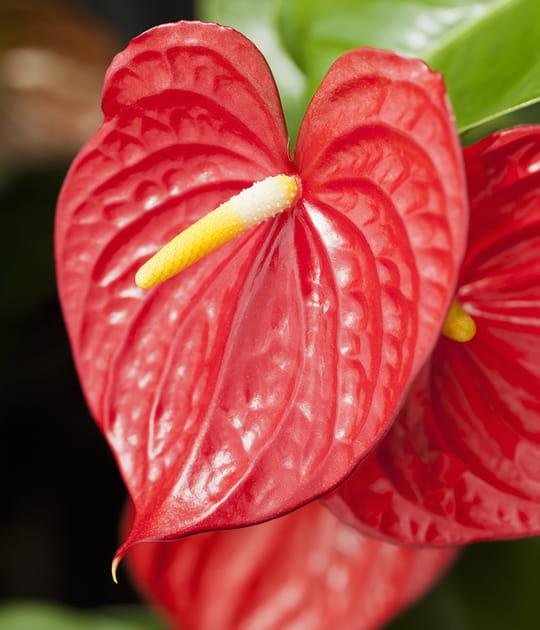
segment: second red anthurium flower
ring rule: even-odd
[[[59,201],[56,229],[57,266],[61,299],[79,374],[89,405],[116,456],[136,509],[134,525],[121,551],[139,540],[176,538],[197,531],[249,525],[287,512],[337,487],[380,440],[393,419],[409,385],[437,339],[453,293],[467,233],[466,193],[459,145],[441,77],[419,61],[378,50],[357,49],[335,61],[307,109],[292,160],[278,93],[266,62],[248,39],[228,28],[192,21],[160,26],[139,36],[114,60],[105,79],[103,106],[106,121],[73,163]],[[147,290],[135,286],[135,271],[172,237],[255,182],[281,174],[297,177],[301,191],[292,208],[238,237],[158,287]]]
[[[471,209],[469,243],[458,281],[458,300],[477,322],[477,334],[473,340],[462,345],[441,337],[428,362],[412,385],[407,401],[384,441],[327,501],[336,513],[359,529],[376,537],[407,544],[442,546],[485,540],[540,535],[540,126],[523,126],[499,132],[464,150]]]

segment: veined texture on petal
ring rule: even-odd
[[[458,300],[476,322],[477,334],[473,340],[462,345],[441,337],[430,362],[415,383],[400,416],[380,447],[362,463],[351,479],[327,500],[336,513],[362,530],[390,540],[412,544],[445,545],[484,540],[540,535],[540,127],[520,127],[497,133],[465,151],[471,206],[470,242],[459,280]]]
[[[274,82],[262,56],[248,40],[228,27],[192,22],[166,25],[144,33],[113,61],[104,86],[105,123],[72,165],[59,201],[56,244],[60,293],[79,374],[92,411],[114,451],[135,506],[135,522],[123,549],[140,540],[175,538],[198,531],[252,524],[290,511],[336,487],[387,431],[410,381],[436,339],[452,294],[464,245],[467,217],[460,153],[441,77],[419,62],[381,51],[361,50],[341,59],[330,71],[307,112],[293,162],[289,158],[286,131]],[[297,175],[303,192],[293,208],[232,241],[162,285],[145,292],[133,284],[137,267],[180,231],[253,182],[278,174]]]
[[[302,176],[307,211],[328,251],[334,268],[335,283],[339,284],[341,276],[352,277],[343,261],[349,253],[348,241],[365,241],[369,249],[369,260],[380,292],[379,303],[365,302],[371,314],[380,308],[380,351],[370,373],[366,368],[366,377],[372,382],[371,403],[360,435],[354,438],[364,445],[374,444],[381,435],[381,423],[394,415],[406,388],[434,346],[455,287],[455,274],[464,254],[468,215],[461,152],[441,75],[432,71],[421,61],[374,49],[357,49],[339,58],[330,69],[310,104],[300,130],[295,155]],[[357,346],[367,345],[366,335],[356,320],[350,328],[357,334]],[[345,382],[352,369],[343,362],[339,367],[340,378]],[[363,273],[367,273],[368,265],[362,262]]]
[[[172,626],[184,630],[205,630],[212,628],[223,630],[368,630],[379,628],[422,595],[440,576],[458,554],[456,549],[421,550],[391,545],[363,535],[338,520],[320,504],[315,502],[287,516],[248,528],[200,534],[181,541],[136,544],[127,555],[127,565],[142,594],[154,604]]]

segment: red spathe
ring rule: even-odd
[[[340,516],[363,531],[396,542],[424,545],[444,545],[537,535],[540,531],[540,126],[514,128],[495,134],[464,151],[471,207],[470,241],[459,279],[457,298],[476,321],[477,333],[473,340],[462,345],[441,337],[431,359],[414,384],[406,404],[385,440],[360,466],[350,480],[328,499],[328,504]]]
[[[137,38],[112,62],[104,86],[105,123],[74,160],[57,205],[56,250],[60,295],[78,370],[89,406],[114,451],[137,513],[124,548],[143,539],[170,539],[203,530],[246,525],[285,513],[335,488],[386,433],[409,384],[437,339],[454,287],[465,244],[467,212],[461,154],[442,79],[421,62],[384,51],[361,48],[341,57],[331,68],[306,112],[292,161],[278,94],[265,60],[247,38],[228,28],[191,21],[157,27]],[[280,173],[300,175],[303,193],[295,208],[233,241],[162,286],[145,292],[134,285],[135,270],[173,236],[252,182]]]

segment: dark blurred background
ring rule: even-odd
[[[5,598],[48,598],[84,607],[135,600],[127,579],[121,575],[120,586],[114,585],[107,570],[117,545],[117,526],[126,493],[105,442],[88,413],[76,377],[56,295],[53,254],[53,225],[56,199],[69,162],[101,122],[99,103],[103,75],[113,55],[124,47],[130,38],[158,23],[193,18],[192,3],[179,0],[0,0],[0,204],[2,215],[2,246],[0,250],[0,269],[2,293],[0,313],[0,376],[3,437],[0,477],[3,483],[0,541],[0,597]]]

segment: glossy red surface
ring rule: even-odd
[[[60,295],[78,370],[90,408],[113,449],[137,511],[134,526],[123,549],[138,540],[172,538],[202,530],[244,525],[282,514],[329,491],[342,481],[388,429],[410,380],[436,340],[454,285],[464,246],[467,217],[460,151],[441,79],[421,62],[378,50],[358,50],[338,60],[321,85],[303,121],[293,162],[287,157],[288,143],[277,91],[264,59],[250,42],[230,28],[187,21],[159,27],[139,36],[111,63],[104,90],[105,123],[77,157],[66,179],[58,205],[56,247]],[[295,208],[231,242],[170,281],[148,292],[135,287],[134,276],[137,267],[175,234],[254,181],[280,173],[299,174],[304,192]]]
[[[459,280],[458,300],[477,322],[477,336],[465,345],[441,338],[429,363],[415,383],[402,413],[381,446],[364,462],[350,480],[327,500],[332,509],[347,521],[376,536],[405,543],[439,545],[540,534],[540,127],[517,127],[492,136],[465,151],[471,206],[470,242]]]
[[[455,558],[456,550],[420,550],[392,545],[366,537],[341,522],[318,503],[313,503],[285,517],[244,529],[201,534],[176,542],[143,543],[132,548],[127,556],[127,565],[143,595],[155,604],[172,626],[184,630],[206,630],[213,628],[224,630],[367,630],[378,628],[424,593]]]

